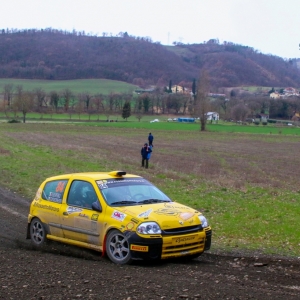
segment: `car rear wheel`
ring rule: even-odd
[[[38,218],[34,218],[31,222],[30,227],[30,237],[32,242],[35,246],[40,247],[45,243],[46,239],[46,232],[45,228],[43,224]]]
[[[108,233],[106,240],[106,251],[108,256],[111,261],[117,264],[130,264],[132,261],[130,253],[129,244],[127,239],[120,231],[116,230],[113,230]]]

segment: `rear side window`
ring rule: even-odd
[[[45,200],[52,201],[50,202],[62,203],[63,196],[68,180],[57,180],[55,181],[51,181],[45,184],[42,194],[42,198]]]

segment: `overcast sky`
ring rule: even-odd
[[[34,28],[39,29],[50,28],[70,31],[74,30],[101,36],[104,31],[115,36],[120,32],[127,32],[131,36],[150,37],[155,42],[160,42],[165,45],[171,45],[175,41],[187,44],[201,43],[210,39],[219,39],[220,42],[227,41],[252,47],[262,53],[275,55],[285,58],[300,58],[300,0],[146,0],[0,0],[1,8],[0,29],[25,29]]]

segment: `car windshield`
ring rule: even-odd
[[[119,179],[114,179],[100,180],[96,181],[98,187],[100,191],[108,205],[113,206],[120,206],[135,205],[155,203],[166,202],[171,202],[171,200],[161,191],[159,189],[143,178],[121,178]]]

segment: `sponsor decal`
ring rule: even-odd
[[[181,211],[177,210],[178,209],[168,208],[161,208],[153,212],[160,215],[162,215],[175,216],[179,214]]]
[[[126,214],[120,212],[115,210],[111,216],[114,220],[115,219],[119,221],[123,221],[125,219],[126,215]]]
[[[148,182],[144,179],[140,178],[124,178],[117,180],[113,179],[111,180],[107,180],[107,184],[124,183],[132,182],[135,183],[143,183]]]
[[[193,217],[194,215],[194,213],[188,212],[182,212],[184,213],[180,213],[179,218],[185,221]]]
[[[131,231],[134,227],[136,225],[132,222],[131,222],[126,225],[126,229]]]
[[[98,220],[99,214],[94,214],[91,216],[91,220],[96,221]]]
[[[68,214],[80,212],[82,211],[82,209],[77,207],[68,206],[67,208],[67,212]]]
[[[138,220],[134,218],[132,218],[131,221],[137,224],[139,223],[139,220]]]
[[[189,208],[185,206],[179,206],[168,204],[164,204],[164,208],[161,208],[155,211],[154,212],[154,213],[162,215],[175,216],[179,215],[180,218],[185,221],[186,220],[187,220],[194,216],[194,213],[190,212],[185,212],[182,210],[189,210]]]
[[[143,218],[147,218],[150,214],[152,211],[152,209],[150,209],[146,211],[139,214],[138,217]]]
[[[184,209],[189,209],[189,207],[185,206],[177,206],[176,204],[174,205],[166,203],[163,205],[167,208],[171,208],[183,210]]]
[[[51,206],[52,205],[43,205],[39,203],[35,202],[34,205],[34,206],[39,208],[53,211],[58,212],[59,212],[59,208]]]
[[[176,244],[177,243],[181,243],[193,240],[195,239],[195,236],[191,236],[189,237],[183,237],[175,239]]]
[[[107,185],[107,180],[100,180],[96,181],[97,184],[100,189],[104,189],[108,188]]]
[[[36,194],[35,199],[35,200],[39,200],[41,196],[42,190],[39,188]]]
[[[48,200],[51,201],[58,203],[61,203],[62,201],[62,194],[55,192],[50,192],[49,195]]]
[[[85,218],[89,218],[87,214],[81,213],[80,212],[78,216],[81,217]]]
[[[192,219],[188,221],[189,224],[193,224],[194,220],[195,219]]]
[[[143,252],[148,252],[148,246],[143,246],[131,244],[130,249],[131,250]]]
[[[62,193],[64,190],[66,182],[64,181],[59,181],[58,183],[55,191],[58,193]]]

